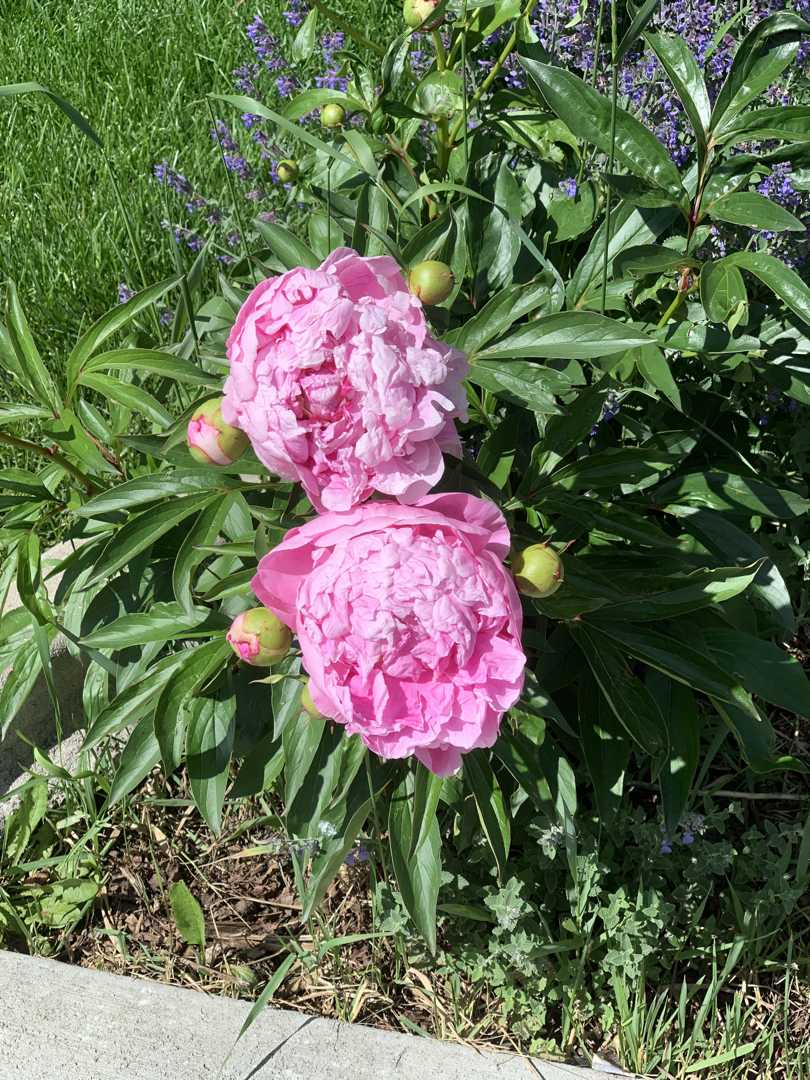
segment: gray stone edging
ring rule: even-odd
[[[145,980],[130,978],[12,953],[0,953],[0,1078],[13,1080],[214,1080],[251,1008],[251,1004]],[[222,1074],[222,1080],[580,1080],[597,1074],[592,1070],[500,1053],[479,1052],[471,1047],[319,1018],[286,1009],[265,1008],[235,1049]]]

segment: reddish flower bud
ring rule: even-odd
[[[346,118],[346,111],[339,103],[330,103],[322,108],[320,116],[322,126],[326,128],[336,128],[342,126]]]
[[[425,19],[429,17],[438,5],[438,0],[404,0],[403,11],[403,17],[409,27],[414,28],[419,26]],[[423,30],[434,30],[441,25],[442,19],[440,18],[430,24],[425,26]]]
[[[450,296],[455,285],[455,278],[448,264],[433,260],[427,260],[417,265],[409,274],[408,283],[411,292],[419,298],[423,304],[430,306],[440,304]]]
[[[206,402],[195,411],[189,423],[187,433],[187,442],[191,456],[199,463],[224,466],[233,464],[245,451],[249,444],[249,438],[246,433],[224,422],[221,411],[222,398],[216,398]]]
[[[548,544],[537,544],[527,548],[522,552],[512,558],[511,568],[518,591],[527,596],[534,598],[545,598],[553,595],[564,581],[562,559]]]
[[[253,666],[268,667],[283,659],[288,653],[292,640],[292,631],[265,607],[260,606],[242,613],[235,619],[225,637],[240,658]]]

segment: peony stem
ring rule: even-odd
[[[56,451],[52,451],[37,444],[16,438],[0,431],[0,443],[47,458],[57,464],[86,487],[89,494],[98,489],[96,483],[89,477]]]

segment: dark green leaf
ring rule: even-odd
[[[625,730],[614,714],[596,680],[592,676],[581,679],[579,687],[579,718],[580,734],[584,756],[592,782],[600,818],[605,828],[610,829],[621,804],[624,787],[624,779],[630,757],[630,743]]]
[[[750,692],[789,712],[810,718],[810,681],[798,660],[773,643],[731,628],[704,628],[703,635],[712,655],[719,665]]]
[[[611,102],[573,73],[564,68],[554,67],[523,57],[521,62],[554,112],[567,124],[574,134],[606,153],[611,153]],[[624,166],[651,184],[665,191],[678,203],[685,198],[678,171],[664,147],[651,130],[624,109],[618,109],[616,119],[615,158]]]
[[[302,838],[313,838],[319,836],[318,827],[323,809],[331,799],[338,782],[345,741],[344,726],[337,724],[325,728],[310,765],[292,802],[287,794],[287,830],[289,835]]]
[[[191,700],[233,655],[231,647],[224,639],[219,639],[186,651],[182,664],[172,672],[161,691],[154,713],[153,726],[164,764],[165,773],[170,774],[180,763],[183,747],[183,737],[191,716],[197,707],[196,701],[189,707]]]
[[[611,59],[612,64],[618,66],[645,30],[655,15],[659,6],[660,0],[648,0],[636,11],[629,27],[622,37]]]
[[[170,677],[173,671],[189,660],[192,655],[191,651],[184,650],[167,657],[155,664],[144,677],[128,685],[95,719],[86,734],[82,749],[87,750],[92,748],[105,736],[116,732],[140,719],[151,705]]]
[[[795,231],[805,233],[806,227],[800,220],[784,208],[758,192],[736,192],[725,195],[706,208],[711,218],[738,225],[746,226],[757,231],[767,230],[775,232],[784,231]]]
[[[511,826],[509,812],[502,792],[484,751],[477,749],[464,755],[464,777],[474,796],[481,824],[497,863],[499,880],[503,881],[506,864],[508,860],[511,837]]]
[[[810,325],[810,290],[798,274],[787,266],[781,260],[761,252],[735,252],[725,258],[759,278],[768,288],[806,323]]]
[[[604,172],[602,178],[611,190],[626,202],[635,206],[650,208],[656,208],[668,206],[679,206],[680,202],[670,193],[639,178],[624,174],[609,173]]]
[[[315,269],[320,265],[321,260],[296,235],[279,223],[256,219],[255,223],[263,239],[275,253],[283,265],[289,270],[304,267]]]
[[[191,615],[186,615],[181,605],[174,603],[159,603],[152,606],[148,612],[128,614],[120,617],[82,639],[83,643],[98,649],[110,648],[117,651],[132,646],[187,637],[201,637],[218,635],[229,628],[232,620],[228,616],[204,607],[191,608]]]
[[[710,321],[717,322],[726,322],[731,312],[748,299],[741,272],[736,266],[725,259],[720,259],[707,263],[700,272],[700,290],[701,302]]]
[[[669,736],[670,750],[659,775],[662,797],[665,827],[669,836],[674,836],[682,816],[686,809],[699,762],[701,720],[698,714],[693,692],[687,686],[670,678],[654,668],[647,668],[646,684],[666,720]]]
[[[151,772],[160,760],[160,748],[155,734],[151,715],[147,714],[140,719],[129,736],[122,752],[109,794],[109,804],[113,805],[140,784]]]
[[[285,758],[284,781],[284,796],[286,806],[291,806],[303,784],[316,755],[326,727],[325,721],[312,718],[303,710],[299,702],[297,711],[284,726],[282,733],[282,741]],[[286,681],[277,685],[284,686]],[[298,683],[300,700],[300,683]]]
[[[192,617],[194,605],[192,584],[196,570],[207,557],[207,552],[198,548],[213,545],[219,535],[236,499],[236,493],[232,492],[211,503],[203,509],[181,545],[176,558],[172,575],[172,584],[175,597],[188,618]]]
[[[187,765],[190,791],[201,814],[215,835],[219,835],[222,807],[227,783],[235,730],[235,696],[230,679],[218,692],[216,697],[196,698],[192,705],[187,737]]]
[[[786,488],[780,488],[752,477],[720,472],[712,473],[694,473],[676,477],[664,482],[655,492],[655,500],[665,505],[682,502],[701,508],[760,514],[781,519],[789,519],[807,512],[810,508],[810,501]]]
[[[443,782],[442,778],[427,769],[421,762],[417,762],[414,783],[414,801],[412,815],[412,834],[406,858],[410,862],[423,843],[428,839],[435,818]]]
[[[436,905],[441,879],[441,840],[437,819],[433,816],[426,839],[409,862],[407,856],[413,832],[412,806],[413,778],[410,772],[400,783],[392,795],[388,821],[390,849],[398,886],[405,906],[432,954],[436,953]]]
[[[645,34],[645,40],[661,64],[673,85],[686,113],[697,140],[699,163],[705,162],[707,145],[706,138],[711,116],[711,105],[701,69],[688,44],[680,34],[670,34],[663,32]]]

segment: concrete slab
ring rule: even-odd
[[[12,953],[0,953],[0,1079],[16,1080],[214,1080],[252,1005],[157,983],[124,977]],[[499,1053],[480,1053],[469,1047],[327,1020],[268,1006],[245,1034],[222,1072],[222,1080],[583,1080],[606,1073]]]

